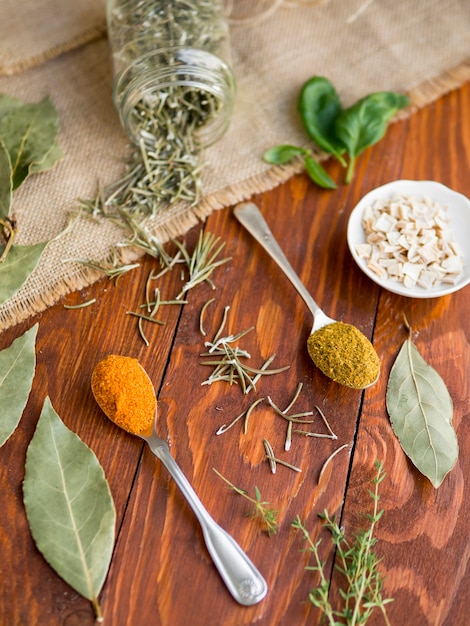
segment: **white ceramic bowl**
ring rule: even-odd
[[[415,298],[433,298],[449,294],[458,290],[470,283],[470,202],[468,198],[437,182],[426,181],[397,180],[377,188],[366,194],[354,208],[349,218],[347,234],[348,245],[353,258],[364,273],[373,281],[389,291],[397,294]],[[407,287],[397,280],[383,279],[367,267],[366,260],[359,257],[356,251],[356,245],[365,242],[365,233],[361,222],[364,208],[378,199],[391,197],[396,194],[425,197],[447,206],[450,223],[450,227],[462,253],[463,261],[463,273],[455,284],[441,284],[427,289],[419,286]]]

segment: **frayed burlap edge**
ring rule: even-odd
[[[218,192],[204,198],[197,207],[191,208],[184,207],[154,229],[154,233],[162,243],[183,235],[199,223],[205,221],[213,211],[227,207],[248,199],[252,196],[272,189],[288,180],[293,176],[303,171],[303,164],[300,159],[291,164],[283,166],[275,166],[256,176],[250,178],[236,185],[229,186]],[[7,311],[0,311],[0,329],[3,330],[20,323],[56,304],[66,295],[85,288],[103,278],[102,273],[84,266],[79,268],[74,276],[60,279],[53,285],[48,293],[43,293],[38,297],[20,301],[14,308]],[[427,80],[409,91],[411,105],[399,113],[394,121],[402,120],[410,117],[413,113],[467,82],[470,78],[470,59],[438,76]],[[127,261],[136,261],[144,255],[136,250]],[[327,155],[320,155],[319,159],[325,159]]]
[[[0,64],[0,75],[5,76],[10,76],[38,66],[63,54],[71,51],[84,45],[107,36],[107,30],[106,23],[95,26],[81,33],[76,37],[43,51],[39,54],[33,55],[29,57],[22,58],[18,61],[4,64]]]

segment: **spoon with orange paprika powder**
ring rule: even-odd
[[[151,380],[136,358],[118,355],[109,355],[94,367],[91,382],[92,392],[98,404],[109,419],[124,430],[145,440],[155,456],[160,459],[180,489],[200,523],[207,548],[221,576],[234,599],[241,604],[247,606],[255,604],[262,600],[267,592],[267,584],[257,569],[235,540],[213,520],[199,499],[196,493],[170,453],[168,444],[155,433],[157,406],[155,391]]]

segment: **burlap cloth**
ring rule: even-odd
[[[261,160],[265,149],[280,143],[305,144],[305,137],[294,108],[300,85],[313,74],[325,75],[335,84],[345,105],[376,89],[410,93],[413,105],[408,114],[470,78],[470,0],[375,0],[354,19],[350,19],[365,0],[325,0],[318,6],[309,6],[304,2],[295,7],[282,5],[266,21],[231,26],[233,65],[239,85],[232,125],[222,140],[205,152],[204,197],[196,209],[180,204],[154,221],[155,232],[162,242],[182,234],[213,211],[270,188],[288,179],[300,166],[270,168]],[[112,245],[123,238],[118,226],[81,219],[56,240],[67,224],[69,212],[77,207],[77,198],[94,198],[98,184],[108,184],[122,175],[127,142],[111,100],[112,78],[106,37],[104,0],[21,0],[2,0],[0,15],[0,91],[34,103],[49,94],[60,114],[60,142],[66,157],[51,171],[30,178],[14,195],[14,209],[21,227],[17,243],[28,244],[51,239],[38,267],[18,293],[0,308],[0,329],[4,329],[57,302],[63,295],[93,283],[100,275],[69,259],[105,259]]]

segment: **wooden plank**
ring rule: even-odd
[[[384,461],[387,477],[381,486],[381,505],[386,512],[378,527],[378,554],[383,557],[383,571],[385,575],[384,596],[395,598],[388,611],[391,624],[419,624],[448,625],[468,622],[463,603],[470,583],[468,569],[469,551],[466,527],[469,517],[469,502],[465,495],[465,477],[470,475],[465,451],[470,443],[464,419],[468,416],[470,359],[468,337],[470,332],[469,297],[468,288],[449,296],[435,299],[414,300],[385,292],[381,293],[374,337],[374,343],[383,362],[383,374],[378,385],[366,392],[351,475],[342,522],[351,533],[365,523],[360,511],[370,511],[371,502],[366,493],[366,483],[374,474],[373,462],[377,459]],[[439,373],[446,383],[454,403],[454,423],[459,441],[460,451],[458,463],[437,490],[416,469],[403,453],[389,423],[384,401],[388,374],[401,345],[408,335],[403,323],[404,314],[412,327],[412,339],[422,355]],[[470,131],[468,109],[470,89],[466,88],[452,93],[411,118],[403,147],[400,174],[401,178],[438,180],[470,197],[470,182],[464,173],[470,150]],[[377,615],[369,624],[383,624],[382,618]],[[392,144],[390,157],[399,156]],[[385,140],[384,150],[391,141]]]
[[[385,593],[397,597],[390,609],[393,623],[464,624],[466,619],[468,505],[464,496],[466,434],[464,417],[468,414],[468,289],[447,298],[419,302],[380,291],[353,263],[345,244],[347,217],[358,199],[371,188],[399,177],[434,178],[470,195],[466,174],[470,149],[470,86],[463,87],[405,121],[395,124],[381,143],[360,156],[354,182],[331,193],[317,189],[302,175],[255,199],[295,269],[328,315],[356,324],[375,342],[384,364],[380,383],[363,394],[338,386],[316,371],[304,348],[312,323],[306,308],[276,266],[232,217],[229,209],[212,214],[205,228],[227,242],[223,253],[233,259],[214,273],[215,291],[203,284],[188,294],[188,305],[162,309],[165,326],[146,326],[150,344],[147,348],[136,331],[136,320],[125,314],[144,301],[144,285],[155,260],[145,258],[141,270],[123,277],[116,286],[105,280],[64,300],[74,304],[96,296],[97,304],[74,312],[57,305],[31,321],[0,335],[0,349],[38,320],[38,363],[33,390],[19,428],[0,450],[0,479],[3,489],[3,513],[0,524],[4,557],[1,564],[0,623],[81,626],[94,623],[91,607],[56,576],[38,552],[29,534],[21,494],[25,455],[46,394],[68,426],[96,452],[109,481],[118,512],[116,549],[101,599],[107,622],[115,626],[244,625],[320,624],[320,615],[306,600],[317,579],[304,569],[308,562],[301,537],[290,526],[297,513],[304,519],[314,539],[322,535],[321,554],[331,568],[332,549],[317,517],[323,509],[342,516],[346,529],[357,530],[369,501],[365,491],[375,458],[384,458],[388,477],[381,489],[385,516],[377,531],[387,577]],[[196,520],[165,471],[141,441],[121,431],[102,416],[90,393],[89,380],[95,362],[110,351],[137,357],[152,378],[159,395],[159,432],[170,439],[172,452],[213,516],[235,537],[268,579],[270,595],[255,608],[238,607],[225,589],[207,553]],[[385,378],[405,332],[400,324],[404,311],[415,329],[417,346],[447,381],[455,402],[455,422],[461,446],[459,465],[436,493],[405,460],[390,429],[384,407]],[[239,387],[218,383],[202,385],[211,369],[200,364],[204,341],[212,336],[229,304],[228,332],[255,327],[239,344],[251,353],[250,365],[258,366],[275,352],[274,367],[290,364],[289,371],[261,379],[256,391],[244,397]],[[289,453],[283,450],[286,425],[264,402],[252,414],[247,435],[243,434],[241,422],[219,437],[214,433],[260,397],[270,396],[281,408],[288,405],[300,381],[304,385],[295,410],[304,411],[321,406],[338,440],[296,438]],[[280,514],[280,532],[271,538],[247,515],[251,504],[229,489],[212,468],[252,494],[255,486]],[[268,438],[278,456],[302,468],[301,474],[280,466],[273,476],[264,457],[262,438]],[[177,268],[161,279],[162,297],[172,298],[182,286]],[[334,459],[319,486],[318,476],[327,457],[342,444],[349,446]],[[206,338],[200,334],[199,317],[202,306],[214,296],[205,318]],[[333,162],[327,164],[335,179],[342,173]],[[311,428],[326,432],[317,414]],[[188,234],[188,245],[193,245],[199,228]]]

